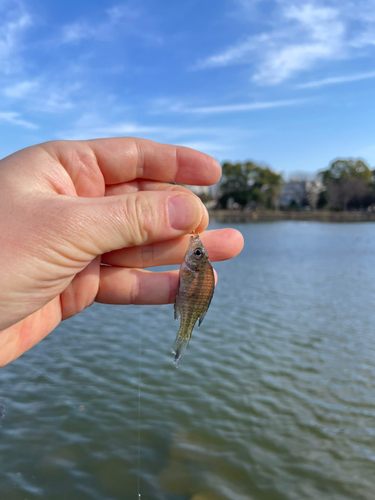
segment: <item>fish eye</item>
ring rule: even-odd
[[[203,253],[201,249],[197,248],[196,248],[193,253],[196,258],[199,259],[202,257]]]

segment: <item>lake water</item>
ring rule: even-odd
[[[95,305],[76,318],[66,321],[46,339],[14,363],[0,370],[0,400],[6,415],[0,419],[0,496],[2,500],[137,500],[139,368],[141,372],[140,490],[143,499],[187,500],[373,500],[375,496],[375,229],[374,223],[345,224],[282,222],[236,225],[245,237],[245,249],[234,261],[215,264],[219,279],[211,306],[200,330],[196,330],[179,370],[174,369],[171,350],[179,324],[173,322],[173,306],[153,307],[118,307]],[[142,356],[140,361],[140,337],[142,341]]]

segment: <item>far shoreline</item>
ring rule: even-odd
[[[375,212],[361,211],[327,211],[323,210],[307,211],[302,210],[298,211],[280,210],[258,210],[251,211],[231,210],[209,210],[210,219],[225,223],[230,222],[246,222],[301,221],[330,222],[375,222]]]

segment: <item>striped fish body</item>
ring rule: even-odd
[[[198,320],[198,328],[203,320],[211,302],[215,284],[214,273],[206,251],[197,234],[190,238],[189,246],[180,268],[179,283],[174,305],[174,310],[175,320],[180,319],[180,327],[173,348],[173,352],[175,356],[174,362],[177,367],[184,354],[192,334],[193,328]]]

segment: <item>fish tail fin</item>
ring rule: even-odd
[[[176,339],[174,343],[172,351],[175,355],[174,363],[176,368],[178,368],[180,360],[181,360],[185,352],[188,345],[190,339],[186,337],[184,337],[178,332]]]

